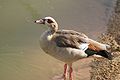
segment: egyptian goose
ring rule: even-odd
[[[80,59],[85,58],[86,58],[95,54],[110,59],[108,60],[112,60],[112,56],[111,53],[107,52],[107,49],[109,46],[105,44],[100,43],[89,38],[85,35],[86,34],[81,33],[71,30],[58,30],[58,25],[56,21],[51,17],[44,17],[46,18],[39,19],[34,22],[38,24],[43,24],[48,26],[48,30],[45,31],[41,36],[39,42],[40,40],[40,45],[41,47],[44,51],[46,53],[61,61],[65,62],[64,69],[64,75],[63,73],[64,80],[66,80],[67,76],[67,69],[69,66],[69,72],[68,70],[69,76],[69,80],[72,80],[72,74],[73,70],[72,67],[72,63]]]

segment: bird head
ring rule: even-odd
[[[49,28],[55,31],[59,30],[58,29],[58,25],[56,21],[54,21],[56,20],[51,17],[45,17],[40,19],[39,19],[35,21],[35,23],[40,24],[48,25],[48,27],[51,27]]]

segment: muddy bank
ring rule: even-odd
[[[91,79],[89,80],[120,80],[120,56],[117,57],[115,57],[112,61],[108,60],[110,61],[103,59],[95,59],[91,67],[92,67],[91,75]],[[120,52],[114,52],[114,54],[117,54],[115,55],[120,54]]]
[[[115,8],[113,15],[109,21],[108,26],[107,32],[108,31],[107,33],[111,34],[115,39],[120,46],[120,0],[117,0]]]
[[[112,53],[114,57],[112,61],[105,59],[97,59],[96,57],[92,63],[91,68],[92,68],[91,73],[91,79],[89,80],[120,80],[120,0],[117,0],[114,12],[108,23],[108,27],[107,32],[100,37],[100,41],[103,43],[107,43],[107,44],[111,45],[111,49],[110,50]]]

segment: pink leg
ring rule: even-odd
[[[73,73],[72,64],[69,69],[69,80],[73,80],[72,77],[72,71]]]
[[[65,64],[64,67],[64,75],[63,73],[64,80],[66,80],[66,76],[67,68],[67,64]]]

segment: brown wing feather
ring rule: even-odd
[[[81,37],[88,38],[85,34],[77,32],[78,31],[70,30],[59,30],[55,33],[64,35],[68,34],[69,35],[75,35]]]
[[[88,37],[87,36],[81,33],[75,32],[77,31],[67,30],[60,30],[62,31],[58,31],[56,34],[55,36],[54,34],[53,40],[56,44],[57,46],[62,47],[68,47],[77,48],[78,49],[80,44],[82,43],[86,43],[87,41],[84,39]]]
[[[90,44],[89,43],[88,48],[95,51],[100,51],[101,49],[96,46],[92,44]]]
[[[85,34],[81,33],[71,30],[60,30],[56,32],[56,36],[53,37],[55,38],[53,38],[56,43],[57,46],[62,47],[66,47],[79,48],[79,46],[81,43],[89,43],[89,47],[88,45],[89,49],[91,49],[95,51],[100,51],[101,49],[88,41],[89,42],[87,42],[87,38],[88,38]]]

